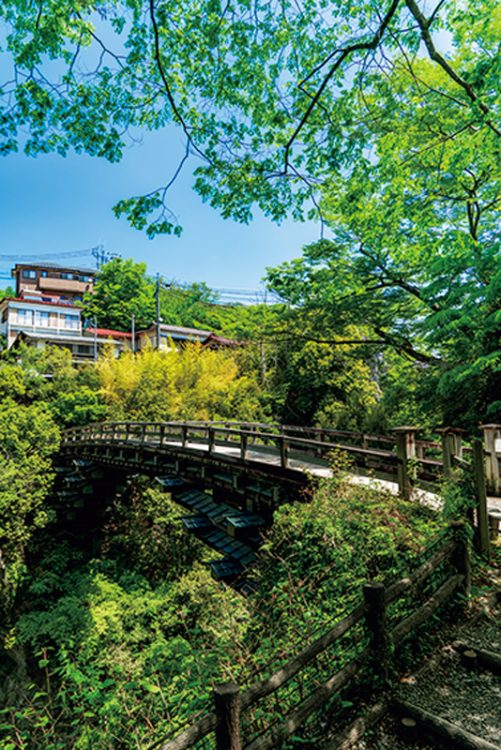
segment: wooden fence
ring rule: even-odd
[[[319,638],[308,645],[273,674],[242,689],[232,682],[219,685],[213,691],[213,711],[192,723],[173,739],[158,739],[150,746],[150,750],[186,750],[202,745],[215,747],[220,750],[270,750],[294,734],[320,709],[326,708],[332,698],[352,685],[362,673],[379,689],[391,681],[393,661],[402,641],[430,619],[443,604],[450,600],[455,592],[467,598],[470,588],[470,558],[464,523],[456,522],[448,535],[427,554],[425,560],[413,573],[388,586],[378,582],[369,582],[364,586],[360,603],[347,615]],[[280,706],[280,693],[322,657],[331,669],[299,691],[299,702],[292,702],[290,690],[286,697],[286,712],[278,716],[271,710],[272,720],[255,730],[252,717],[261,703],[272,695]],[[352,643],[356,653],[338,669],[334,667],[336,659],[329,650],[355,630]],[[399,603],[406,594],[412,594],[412,603],[404,616],[392,613],[392,606]],[[421,594],[421,604],[415,603]]]

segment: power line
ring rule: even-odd
[[[38,252],[27,254],[0,254],[0,261],[12,261],[35,260],[39,259],[43,260],[47,260],[51,258],[76,257],[80,257],[83,255],[90,255],[99,248],[87,248],[76,251],[72,251],[56,253],[38,253]]]

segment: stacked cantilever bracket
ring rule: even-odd
[[[249,568],[257,560],[257,550],[261,542],[260,530],[267,525],[265,519],[257,514],[241,510],[231,505],[215,501],[212,496],[173,476],[155,478],[162,488],[171,493],[175,501],[191,511],[191,514],[181,519],[186,529],[193,533],[206,544],[224,556],[223,559],[213,561],[209,563],[214,578],[229,583],[246,595],[252,591],[254,585],[244,577]]]

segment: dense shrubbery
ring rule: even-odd
[[[203,349],[198,345],[191,345],[183,349],[168,351],[145,350],[138,355],[124,354],[118,361],[110,354],[99,361],[97,368],[99,374],[102,397],[107,407],[106,414],[109,419],[162,420],[175,420],[184,419],[197,420],[238,418],[243,419],[259,419],[261,409],[257,382],[251,374],[242,374],[236,355],[231,352]]]
[[[322,481],[309,502],[282,507],[277,513],[256,572],[260,593],[246,600],[223,585],[213,581],[203,563],[212,553],[183,531],[178,519],[183,512],[164,494],[149,487],[147,480],[138,480],[116,499],[106,515],[100,547],[92,559],[67,544],[46,546],[23,589],[23,600],[10,638],[12,647],[23,654],[24,679],[18,672],[15,685],[7,679],[11,709],[4,711],[3,746],[39,750],[132,748],[171,728],[206,704],[213,683],[230,678],[246,682],[258,667],[270,671],[298,650],[317,631],[325,628],[354,604],[366,577],[390,577],[407,565],[441,524],[427,511],[387,495],[345,482],[341,474],[333,481]]]

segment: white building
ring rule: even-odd
[[[78,336],[82,334],[81,310],[73,305],[53,300],[43,299],[41,295],[26,294],[18,298],[7,298],[0,302],[0,333],[6,337],[7,349],[12,346],[19,333],[43,334],[53,336],[69,334]]]

